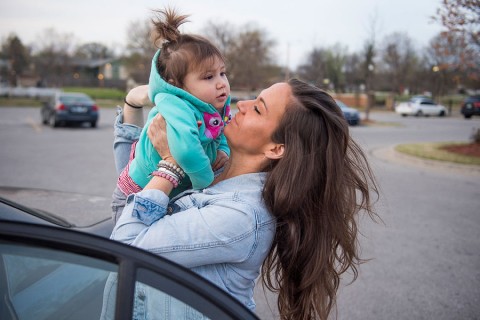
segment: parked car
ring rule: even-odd
[[[77,123],[83,123],[88,122],[92,127],[96,127],[99,116],[99,109],[94,100],[87,95],[82,93],[68,93],[60,91],[61,92],[56,92],[44,102],[41,112],[42,123],[51,125],[53,127],[57,127],[62,124]]]
[[[92,196],[88,195],[41,189],[8,187],[0,186],[0,219],[53,226],[58,228],[74,230],[109,238],[113,229],[113,224],[110,213],[103,208],[108,207],[110,200],[99,197],[92,198]],[[79,205],[80,203],[86,212],[80,215],[78,212],[67,212],[68,208]],[[101,208],[95,208],[95,204]]]
[[[108,277],[116,277],[118,290],[114,302],[115,319],[133,319],[134,301],[145,299],[144,290],[148,290],[148,299],[162,301],[166,298],[176,300],[185,308],[197,312],[210,319],[258,319],[255,314],[227,293],[193,272],[175,263],[144,250],[86,232],[75,231],[73,226],[50,219],[46,214],[0,198],[0,296],[0,319],[6,320],[27,319],[68,319],[72,320],[99,319],[102,309],[104,288]]]
[[[335,100],[337,104],[341,109],[343,113],[345,118],[350,125],[359,125],[360,123],[360,112],[357,110],[346,105],[346,104],[339,100]]]
[[[466,98],[463,102],[461,108],[461,112],[466,119],[470,118],[474,115],[479,115],[480,117],[480,95],[474,95],[476,96],[471,96]]]
[[[414,96],[407,102],[403,102],[399,104],[395,107],[395,112],[405,117],[409,115],[418,116],[428,116],[432,115],[437,116],[444,116],[447,114],[447,110],[445,106],[441,105],[435,103],[431,98],[422,96]]]

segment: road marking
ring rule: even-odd
[[[27,123],[32,126],[33,129],[37,132],[42,132],[42,127],[40,126],[39,125],[35,120],[29,117],[27,119]]]

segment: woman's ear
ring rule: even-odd
[[[269,148],[265,153],[265,156],[266,158],[274,160],[282,158],[284,154],[285,148],[284,144],[272,144]]]

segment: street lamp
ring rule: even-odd
[[[433,93],[434,97],[437,97],[437,95],[440,95],[440,73],[439,75],[440,68],[438,65],[434,65],[432,68],[432,72],[434,73],[434,88]]]

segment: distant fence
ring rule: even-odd
[[[27,87],[0,87],[0,97],[17,98],[24,98],[39,99],[46,98],[52,96],[56,92],[62,90],[55,88],[49,88]]]
[[[332,97],[341,101],[347,105],[351,107],[355,107],[364,108],[367,106],[368,102],[368,98],[367,94],[360,94],[340,93],[331,93]]]

